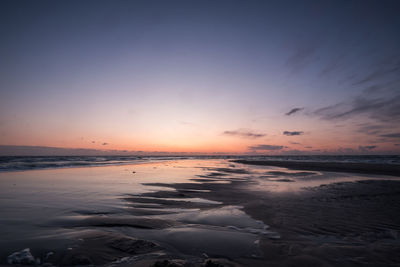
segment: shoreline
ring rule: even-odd
[[[252,165],[281,167],[286,168],[298,170],[323,171],[330,172],[360,173],[361,174],[388,175],[393,176],[400,177],[400,165],[390,164],[361,163],[353,163],[331,162],[326,162],[286,161],[279,161],[257,160],[232,160],[232,162],[236,163]]]

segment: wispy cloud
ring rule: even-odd
[[[335,121],[347,121],[353,124],[351,127],[356,127],[358,133],[376,137],[390,139],[388,140],[381,139],[381,141],[389,141],[394,138],[400,138],[397,133],[400,129],[400,94],[399,90],[400,82],[400,54],[396,53],[385,57],[374,60],[364,69],[357,72],[345,81],[349,90],[356,88],[361,91],[359,94],[344,101],[320,108],[309,114],[314,115],[324,120]],[[357,120],[358,124],[353,123]]]
[[[390,138],[400,138],[400,133],[392,133],[390,134],[386,134],[380,135],[381,137]]]
[[[266,136],[266,134],[253,132],[254,131],[244,129],[240,129],[238,130],[234,130],[230,131],[228,130],[223,132],[223,135],[231,136],[235,136],[243,138],[249,138],[253,139],[260,138]]]
[[[297,145],[301,145],[301,143],[297,142],[289,141],[290,144]]]
[[[302,131],[285,131],[284,130],[283,135],[290,136],[295,136],[302,135],[305,133]]]
[[[284,148],[284,146],[271,145],[263,144],[259,144],[261,145],[250,146],[248,147],[250,151],[251,150],[280,150]]]
[[[369,122],[367,123],[362,123],[355,125],[358,127],[357,132],[362,133],[368,135],[373,135],[382,134],[382,132],[386,130],[389,126],[384,124],[369,123]]]
[[[337,103],[315,110],[313,114],[325,120],[344,120],[354,118],[359,119],[363,117],[375,121],[375,126],[362,127],[362,130],[367,130],[371,135],[385,132],[383,128],[390,129],[394,123],[400,122],[400,95],[399,91],[400,81],[400,57],[398,53],[389,57],[379,59],[370,66],[368,72],[364,71],[357,72],[360,74],[351,78],[347,85],[349,90],[354,87],[362,89],[360,93],[354,97],[342,102]],[[388,125],[381,125],[385,123]]]
[[[356,151],[352,148],[345,148],[341,147],[337,149],[336,152],[336,153],[343,154],[354,154]]]
[[[289,111],[290,112],[285,113],[285,115],[289,116],[300,111],[304,109],[305,108],[294,108]]]
[[[323,76],[334,73],[343,68],[344,64],[345,64],[344,61],[346,58],[346,53],[348,53],[349,52],[345,51],[344,52],[336,56],[330,61],[328,61],[328,62],[324,68],[320,71],[319,76]]]
[[[370,151],[376,148],[378,146],[373,145],[370,145],[366,146],[359,146],[359,150],[363,152]]]
[[[316,110],[314,114],[326,120],[334,120],[347,119],[359,115],[365,115],[372,119],[383,122],[387,122],[400,121],[400,95],[389,98],[366,98],[362,96],[357,97],[349,102],[344,102],[333,105]]]
[[[108,145],[108,144],[109,143],[105,142],[102,144],[103,146]]]
[[[400,58],[395,56],[393,57],[387,58],[382,60],[376,64],[375,64],[377,67],[365,76],[362,78],[353,83],[353,85],[361,85],[365,83],[369,83],[383,80],[392,79],[395,77],[398,79],[400,72]]]

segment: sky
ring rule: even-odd
[[[159,152],[258,154],[400,154],[400,1],[322,1],[182,1],[39,1],[2,0],[0,6],[0,145],[30,146]]]

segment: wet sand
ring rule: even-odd
[[[246,182],[234,182],[228,186],[224,184],[209,184],[205,186],[214,193],[206,195],[202,193],[195,195],[232,205],[241,205],[246,213],[270,226],[269,230],[279,233],[279,238],[264,237],[260,239],[260,250],[263,257],[257,258],[242,257],[234,261],[239,264],[245,266],[400,266],[400,181],[380,180],[366,180],[364,181],[336,183],[314,187],[306,188],[300,192],[289,192],[283,193],[241,190]],[[173,186],[178,190],[187,187],[187,184],[178,184]]]
[[[303,162],[291,161],[274,161],[252,160],[235,160],[234,162],[238,163],[255,165],[270,166],[274,166],[292,169],[301,170],[325,171],[334,172],[338,172],[359,173],[368,174],[387,175],[396,176],[400,177],[400,165],[394,164],[363,163],[359,163],[327,162],[309,162],[301,161]]]
[[[182,167],[182,162],[169,162],[169,166],[160,173],[166,175],[170,169],[186,171],[187,178],[174,181],[144,183],[143,186],[158,189],[139,193],[121,195],[119,198],[123,204],[123,212],[77,209],[74,216],[66,216],[52,219],[47,225],[63,231],[58,236],[66,244],[50,250],[45,240],[42,247],[31,245],[33,255],[41,259],[41,264],[68,265],[145,266],[400,266],[400,180],[383,176],[358,176],[354,174],[317,172],[313,170],[291,170],[266,166],[257,166],[220,161],[186,165]],[[135,177],[146,174],[136,167]]]

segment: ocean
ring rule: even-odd
[[[0,156],[0,171],[17,171],[54,168],[77,167],[103,166],[132,164],[150,162],[156,162],[169,160],[192,159],[248,159],[259,160],[313,162],[332,162],[355,163],[366,163],[389,164],[400,164],[400,155],[328,155],[286,156],[239,156],[235,155],[213,156],[148,156],[144,157],[140,156]]]

